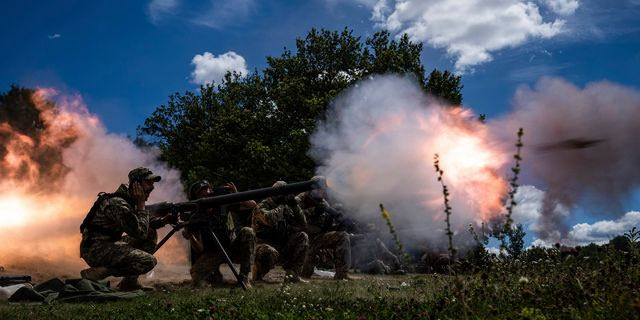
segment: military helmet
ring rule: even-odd
[[[161,180],[161,176],[153,174],[153,173],[150,169],[143,167],[139,167],[135,169],[134,169],[129,172],[128,177],[130,181],[136,181],[151,180],[155,182],[159,182]]]
[[[275,188],[276,187],[283,187],[287,185],[288,184],[284,181],[277,181],[271,186]]]
[[[206,180],[198,180],[191,185],[189,189],[189,197],[190,201],[195,199],[198,192],[204,188],[211,188],[211,184]]]

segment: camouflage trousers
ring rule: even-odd
[[[225,250],[233,262],[240,264],[240,274],[248,278],[253,262],[256,245],[256,237],[252,228],[244,227],[238,232],[236,237]],[[218,267],[222,264],[227,263],[223,253],[216,248],[210,248],[204,252],[196,259],[191,268],[190,272],[194,285],[204,281],[215,282],[223,280]]]
[[[314,270],[320,259],[321,250],[328,250],[332,251],[333,257],[333,262],[336,272],[336,278],[342,278],[348,271],[351,265],[351,247],[349,235],[346,232],[336,231],[322,233],[314,236],[310,242],[310,247],[308,257],[303,269],[303,277],[312,277]]]
[[[255,269],[254,280],[261,280],[278,262],[282,263],[284,269],[288,274],[298,276],[300,275],[308,253],[309,245],[309,240],[306,232],[298,232],[289,236],[285,244],[275,244],[277,247],[264,243],[259,244],[256,246]]]
[[[156,249],[157,234],[156,230],[150,230],[146,239],[138,239],[128,236],[123,237],[121,241],[112,242],[100,241],[81,245],[81,256],[87,263],[91,267],[107,267],[113,276],[120,277],[135,276],[146,273],[152,270],[158,262],[152,254]]]
[[[398,257],[389,250],[379,238],[367,238],[354,245],[353,250],[358,254],[354,256],[353,263],[354,267],[365,273],[374,274],[382,274],[401,269],[402,265]]]

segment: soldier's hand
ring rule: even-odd
[[[228,182],[230,183],[225,184],[225,188],[229,189],[231,193],[236,193],[238,192],[236,187],[234,183],[232,182]]]
[[[135,181],[130,185],[131,191],[131,195],[136,204],[137,208],[135,209],[139,210],[143,210],[146,198],[146,196],[143,188],[140,182]]]
[[[241,203],[241,209],[247,210],[248,209],[253,209],[257,207],[257,203],[253,200],[249,200]]]

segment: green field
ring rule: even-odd
[[[555,249],[526,251],[521,260],[494,260],[490,265],[458,274],[414,274],[403,276],[375,276],[356,275],[361,279],[354,281],[338,281],[316,278],[307,284],[256,283],[251,291],[245,292],[232,286],[213,289],[196,289],[168,283],[158,283],[155,292],[130,301],[93,304],[89,303],[40,305],[4,303],[0,305],[0,319],[333,319],[603,319],[629,319],[640,318],[640,269],[636,255],[604,247],[566,256]]]

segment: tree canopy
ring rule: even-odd
[[[261,72],[256,71],[246,76],[228,72],[222,83],[202,85],[199,93],[188,92],[171,94],[167,103],[157,108],[138,130],[138,140],[161,147],[162,159],[180,170],[187,185],[198,179],[206,179],[217,185],[233,180],[241,189],[269,186],[276,180],[297,181],[309,179],[314,173],[315,163],[308,155],[310,134],[314,131],[316,123],[323,118],[332,99],[355,82],[374,74],[395,73],[413,75],[425,91],[456,105],[462,102],[460,76],[434,69],[429,76],[425,76],[425,68],[420,59],[423,44],[411,42],[406,34],[397,40],[392,39],[387,31],[378,32],[364,41],[346,28],[341,31],[311,30],[306,37],[297,39],[295,51],[286,48],[279,57],[267,57],[267,67]]]

